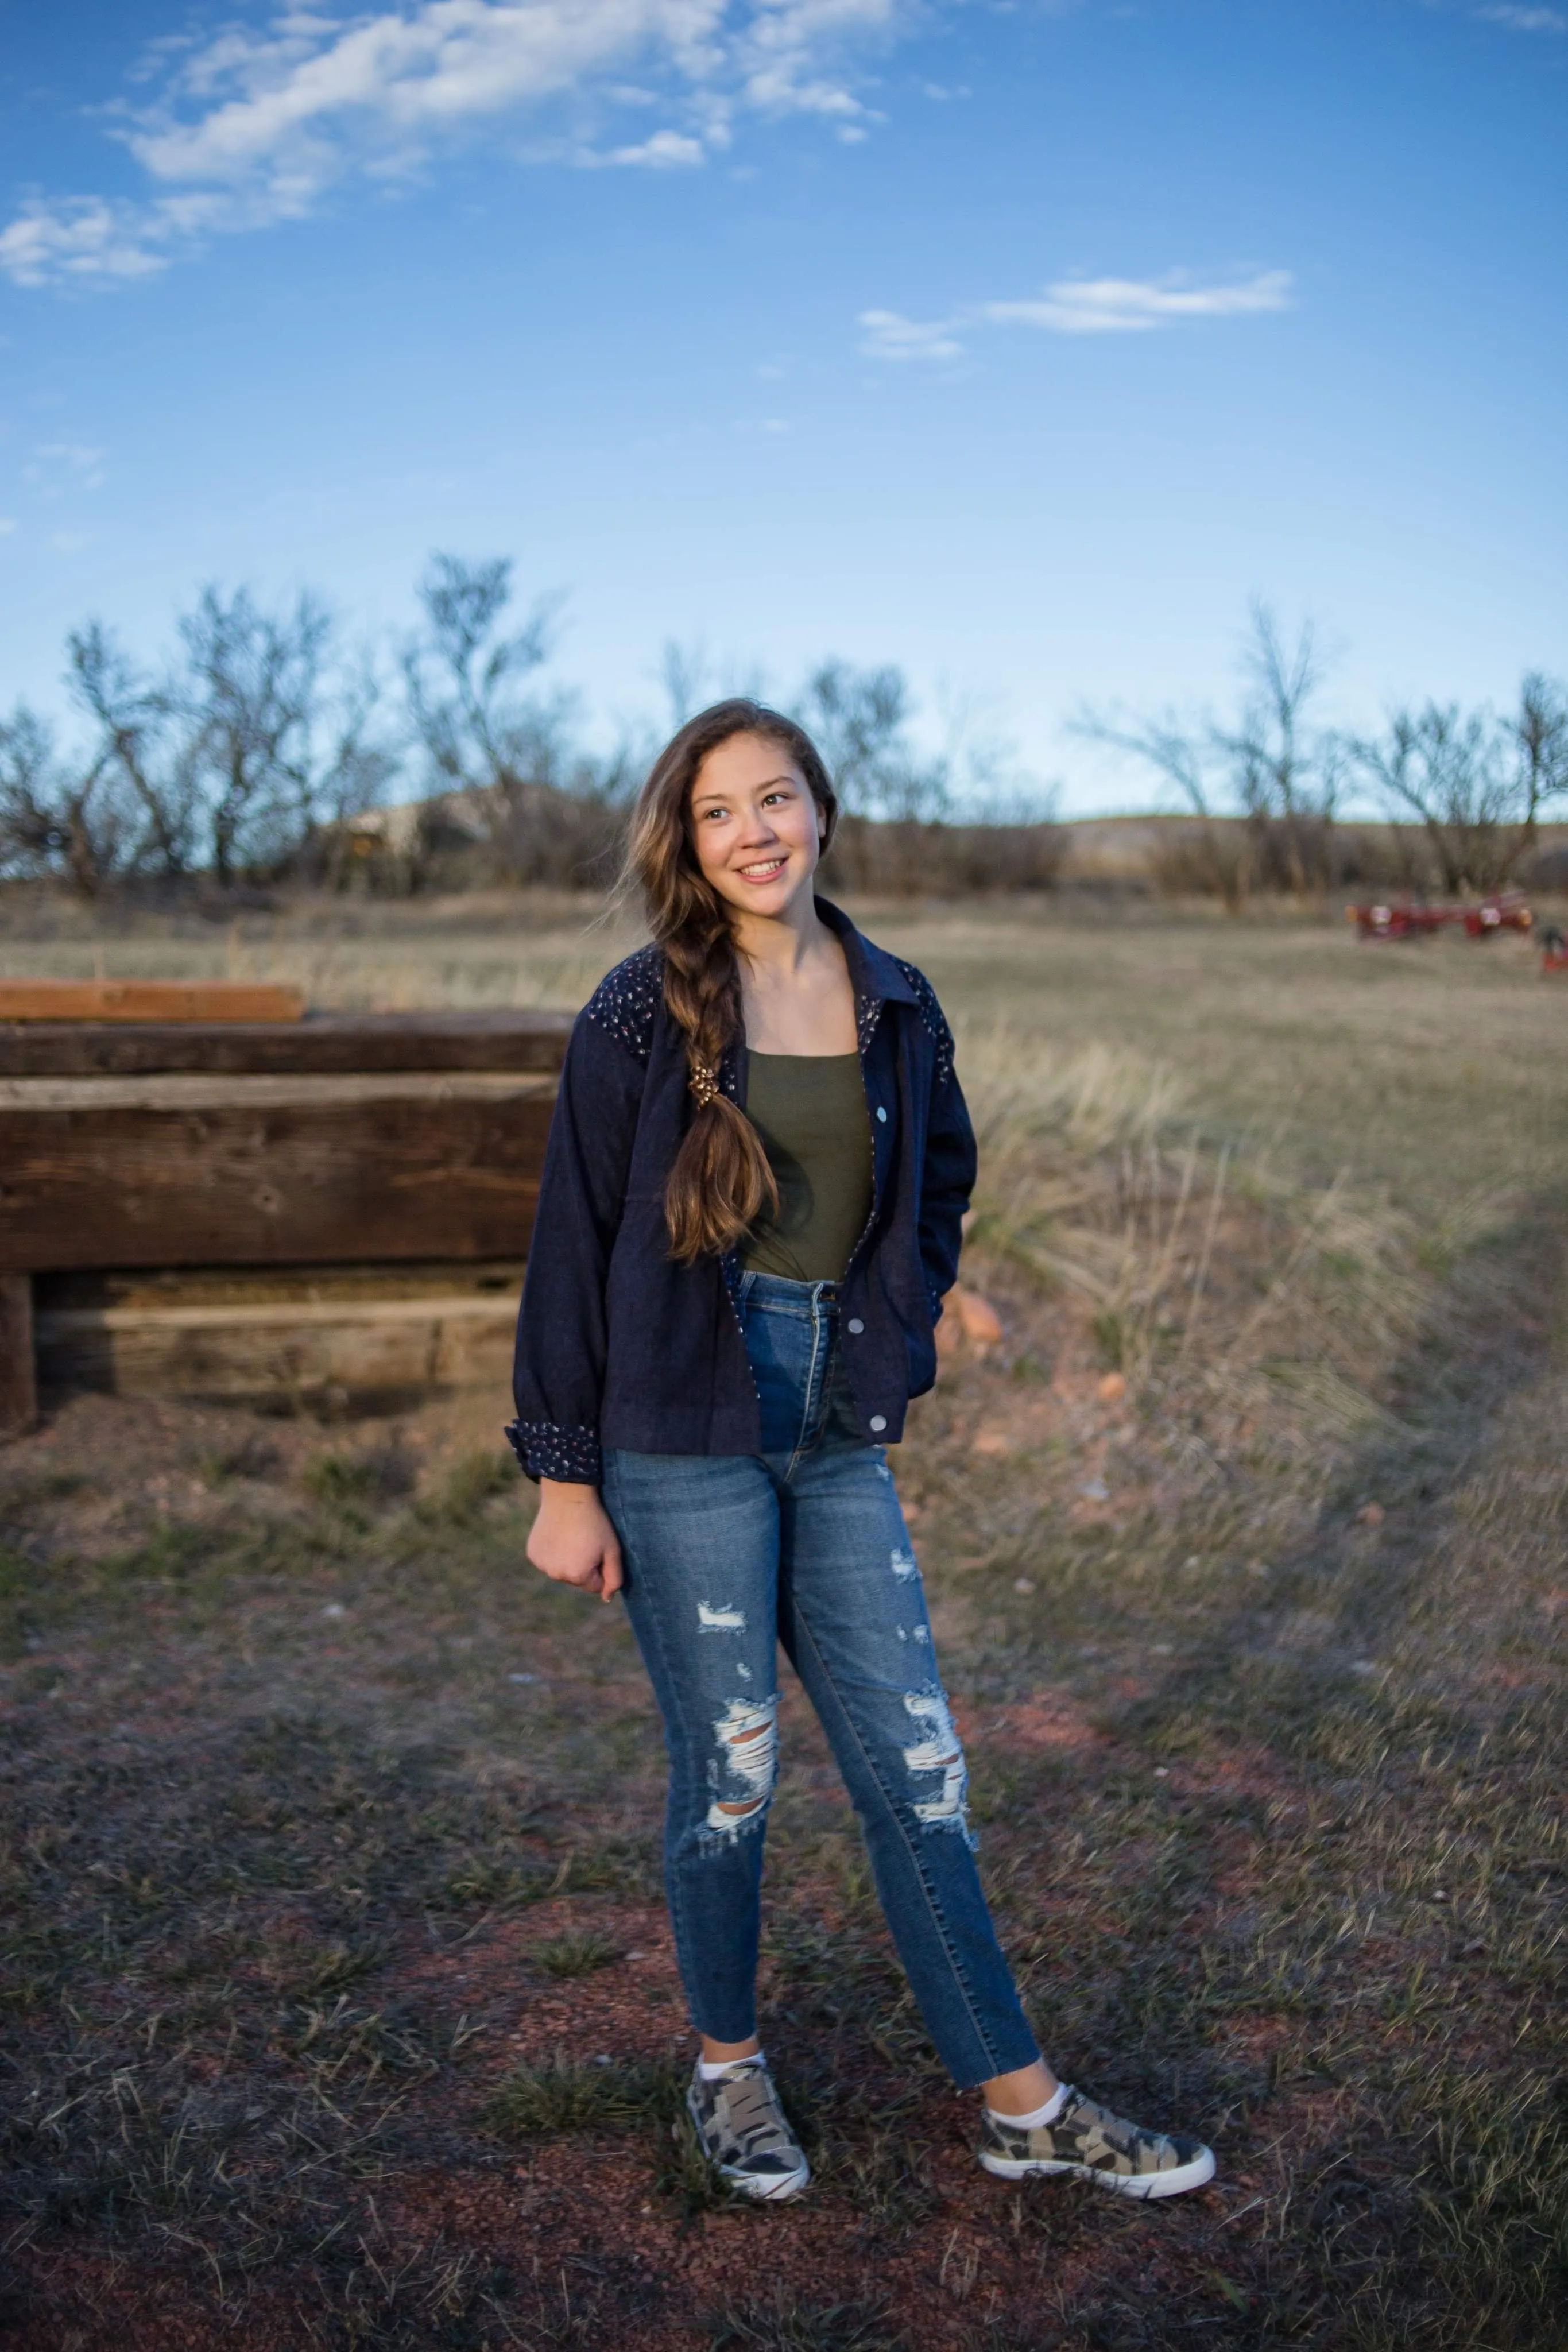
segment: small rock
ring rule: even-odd
[[[1124,1376],[1120,1371],[1111,1371],[1103,1376],[1097,1385],[1097,1396],[1103,1403],[1113,1403],[1122,1401],[1126,1396],[1127,1383]]]
[[[1032,1594],[1036,1588],[1031,1580],[1019,1576],[1014,1582],[1014,1591],[1024,1596]]]
[[[1359,1677],[1369,1677],[1377,1671],[1375,1662],[1368,1660],[1359,1660],[1352,1662],[1351,1672]]]
[[[1154,1768],[1153,1778],[1165,1778],[1169,1777],[1169,1768],[1161,1767]]]
[[[1093,1501],[1105,1501],[1108,1497],[1108,1487],[1103,1479],[1095,1478],[1080,1484],[1079,1494],[1085,1498]]]
[[[507,1678],[510,1683],[517,1685],[533,1685],[539,1679],[535,1674],[528,1672],[515,1672],[509,1674]]]
[[[1248,1573],[1261,1578],[1267,1578],[1271,1570],[1267,1563],[1258,1560],[1253,1560],[1248,1564]]]
[[[997,1431],[982,1430],[977,1433],[971,1442],[971,1453],[980,1455],[996,1458],[1006,1457],[1010,1451],[1009,1442],[1005,1434]]]
[[[1151,1654],[1155,1656],[1162,1657],[1168,1657],[1174,1654],[1174,1645],[1167,1643],[1157,1643],[1151,1645]]]
[[[1386,1516],[1385,1507],[1374,1499],[1365,1504],[1355,1515],[1356,1524],[1376,1528],[1383,1524]]]
[[[321,1612],[323,1617],[329,1620],[341,1620],[347,1613],[343,1603],[333,1601],[325,1605]]]

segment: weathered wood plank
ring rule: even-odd
[[[557,1071],[572,1025],[570,1014],[536,1011],[486,1011],[449,1013],[313,1014],[297,1024],[158,1024],[0,1023],[0,1076],[124,1075],[183,1072],[277,1074],[459,1070]]]
[[[303,1017],[304,999],[298,991],[284,986],[260,983],[198,982],[0,980],[0,1020],[14,1022],[109,1022],[292,1023]]]
[[[26,1273],[0,1273],[0,1441],[23,1434],[33,1426],[37,1413],[35,1356],[31,1281]]]
[[[72,1270],[39,1275],[33,1284],[34,1320],[51,1314],[106,1316],[131,1310],[181,1312],[281,1304],[371,1306],[389,1298],[411,1300],[459,1295],[496,1299],[516,1307],[526,1269],[525,1258],[485,1261],[422,1261],[314,1265],[294,1269],[261,1266]]]
[[[256,1110],[310,1104],[345,1108],[371,1102],[399,1100],[444,1103],[463,1100],[509,1099],[530,1094],[554,1094],[554,1081],[549,1076],[492,1071],[361,1074],[216,1075],[204,1072],[166,1073],[145,1076],[0,1078],[0,1150],[13,1113],[49,1111],[89,1115],[122,1108],[171,1113],[204,1109]]]
[[[0,1108],[0,1271],[31,1272],[70,1267],[270,1265],[510,1257],[527,1253],[554,1093],[549,1080],[522,1078],[503,1090],[482,1078],[449,1080],[424,1093],[394,1082],[369,1097],[355,1085],[350,1101],[311,1085],[293,1097],[265,1080],[270,1099],[149,1108],[131,1104],[16,1108],[26,1081],[6,1087],[14,1106]]]
[[[45,1278],[37,1318],[39,1378],[47,1386],[89,1388],[120,1394],[153,1394],[276,1411],[394,1411],[434,1394],[460,1389],[492,1389],[499,1416],[506,1412],[521,1266],[514,1263],[480,1268],[425,1267],[406,1284],[398,1268],[330,1269],[323,1280],[285,1272],[225,1279],[218,1275]]]

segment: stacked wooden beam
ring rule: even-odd
[[[0,1021],[0,1430],[31,1423],[39,1367],[49,1381],[298,1406],[383,1402],[492,1374],[509,1338],[569,1017],[546,1013],[488,1012],[268,1019]]]

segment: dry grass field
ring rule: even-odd
[[[716,2198],[677,2120],[687,2044],[658,1893],[659,1730],[622,1619],[548,1586],[522,1562],[530,1495],[500,1449],[501,1396],[441,1402],[396,1422],[321,1424],[114,1397],[57,1398],[40,1432],[0,1454],[5,2045],[0,2324],[16,2352],[295,2352],[295,2347],[637,2347],[637,2352],[1197,2352],[1208,2346],[1519,2352],[1568,2343],[1568,2042],[1563,1998],[1563,1634],[1568,1613],[1568,981],[1543,981],[1524,941],[1359,948],[1337,923],[1067,903],[857,910],[876,936],[927,969],[955,1019],[985,1158],[963,1280],[1000,1315],[999,1344],[953,1336],[936,1392],[917,1408],[898,1469],[972,1766],[983,1871],[1044,2042],[1064,2073],[1138,2116],[1202,2130],[1220,2158],[1210,2191],[1146,2210],[1057,2181],[1009,2190],[974,2168],[967,2107],[935,2069],[875,1912],[855,1827],[798,1693],[785,1698],[785,1769],[771,1828],[763,2032],[817,2168],[810,2194],[778,2213]],[[14,905],[0,919],[5,972],[287,978],[322,1004],[575,1003],[628,940],[568,901],[469,900],[258,912],[225,926]]]

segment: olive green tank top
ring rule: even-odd
[[[780,1208],[775,1220],[764,1216],[740,1248],[744,1269],[801,1281],[840,1280],[869,1217],[873,1195],[872,1140],[859,1054],[810,1057],[767,1054],[747,1050],[746,1112],[758,1130],[779,1189]]]

